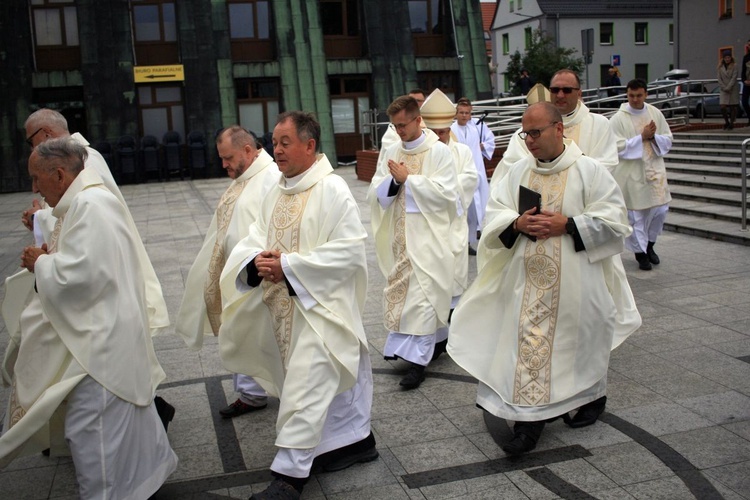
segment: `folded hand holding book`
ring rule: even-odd
[[[519,185],[519,200],[518,204],[519,208],[519,214],[521,215],[528,210],[535,207],[537,209],[535,214],[539,214],[541,211],[541,194],[522,185]],[[533,241],[536,241],[536,237],[523,233],[526,236]]]

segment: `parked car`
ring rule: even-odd
[[[671,116],[670,108],[686,107],[688,112],[695,117],[699,106],[707,96],[708,93],[706,87],[702,82],[690,81],[684,80],[664,79],[654,81],[649,83],[648,97],[648,101],[657,101],[651,103],[664,112],[667,117]]]
[[[719,103],[719,87],[717,86],[711,90],[710,95],[705,97],[699,102],[693,115],[697,118],[714,115],[721,115],[721,111]],[[744,115],[744,111],[740,105],[737,118],[742,118]],[[742,92],[742,84],[740,81],[740,95]]]

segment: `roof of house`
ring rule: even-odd
[[[671,17],[673,12],[673,0],[537,0],[540,9],[547,15],[559,15],[564,17]]]
[[[489,31],[491,30],[496,8],[497,8],[497,2],[482,2],[480,5],[481,10],[483,30],[485,31]]]

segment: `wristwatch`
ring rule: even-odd
[[[570,235],[574,234],[576,230],[576,226],[573,218],[572,217],[568,217],[565,227],[566,233]]]

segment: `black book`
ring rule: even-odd
[[[521,214],[532,208],[536,207],[535,215],[541,212],[541,194],[522,185],[519,185],[519,214]],[[536,237],[524,233],[527,237],[533,241],[536,241]]]

